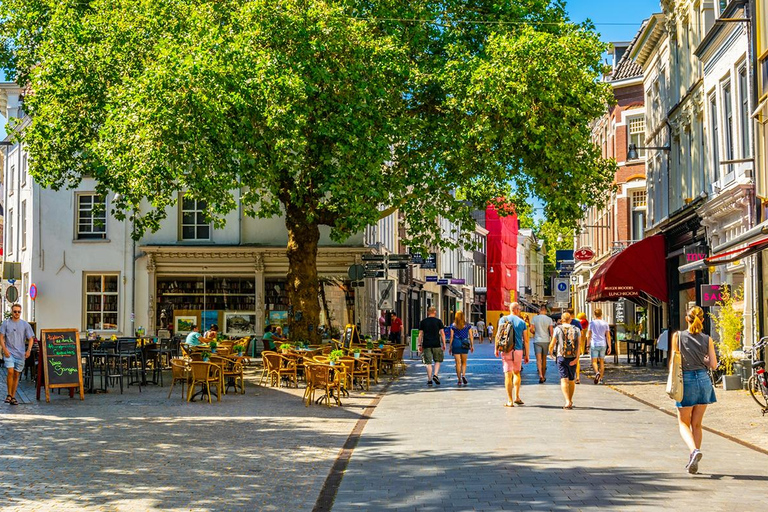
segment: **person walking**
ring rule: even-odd
[[[456,365],[457,383],[458,386],[467,385],[466,373],[468,353],[474,351],[474,341],[473,330],[470,324],[466,323],[463,311],[457,311],[451,329],[449,351],[454,357]]]
[[[396,344],[401,344],[402,321],[394,311],[391,316],[391,321],[389,337],[389,342]]]
[[[576,317],[573,309],[569,308],[567,311],[570,317],[570,323],[579,329],[579,333],[583,332],[582,322]],[[576,358],[575,375],[575,384],[580,384],[580,356],[582,355],[581,350]],[[585,349],[582,345],[581,349]]]
[[[478,337],[478,341],[481,345],[482,344],[484,339],[486,326],[484,321],[481,318],[476,324],[477,331]]]
[[[576,365],[580,351],[580,329],[571,323],[571,317],[570,313],[566,312],[562,314],[562,323],[555,328],[549,348],[549,354],[556,358],[561,384],[561,390],[565,399],[565,404],[564,409],[571,409],[574,407],[573,402],[573,398],[575,390],[575,383]]]
[[[595,308],[593,321],[589,323],[586,338],[586,343],[590,353],[593,368],[595,372],[594,384],[603,384],[605,372],[605,356],[611,354],[611,341],[610,328],[609,324],[602,319],[602,308]]]
[[[695,306],[688,310],[686,316],[687,330],[677,332],[673,335],[671,350],[680,352],[682,359],[683,381],[683,400],[676,403],[678,414],[678,423],[680,434],[690,451],[688,463],[685,467],[689,474],[696,474],[702,455],[701,449],[703,432],[702,427],[703,418],[708,405],[718,401],[707,369],[717,369],[718,363],[714,343],[711,337],[703,332],[704,313],[701,307]]]
[[[533,342],[534,353],[536,358],[539,377],[539,383],[544,383],[546,380],[547,356],[549,352],[549,346],[554,329],[552,318],[548,314],[546,305],[542,305],[539,310],[539,314],[533,317],[531,323],[530,332],[534,335]]]
[[[378,321],[379,327],[380,339],[388,339],[387,336],[388,336],[387,323],[386,315],[384,311],[382,311]]]
[[[418,340],[418,351],[422,354],[422,358],[426,368],[428,379],[427,385],[431,387],[433,383],[440,386],[439,373],[440,366],[443,361],[446,342],[443,322],[435,316],[437,311],[435,307],[428,308],[428,316],[420,322]]]
[[[520,307],[517,302],[513,302],[510,307],[510,315],[501,317],[498,324],[497,335],[502,332],[502,326],[507,323],[511,324],[512,332],[509,334],[514,336],[514,343],[512,349],[507,352],[500,351],[499,343],[495,343],[495,356],[499,357],[501,352],[502,364],[505,380],[505,387],[507,394],[507,401],[505,406],[524,405],[520,397],[521,381],[521,372],[523,360],[527,365],[529,361],[528,347],[529,339],[527,326],[521,315]]]
[[[489,323],[487,326],[487,330],[490,344],[491,343],[493,343],[494,339],[494,328],[492,323]]]
[[[0,326],[0,344],[7,371],[7,394],[5,402],[11,405],[18,405],[18,401],[15,397],[19,383],[20,377],[24,369],[25,361],[30,356],[34,341],[34,333],[29,323],[21,318],[22,309],[20,304],[13,304],[11,308],[11,317],[3,322]]]

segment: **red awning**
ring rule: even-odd
[[[598,301],[613,301],[624,298],[642,297],[646,295],[664,302],[668,302],[668,294],[666,274],[666,249],[663,235],[656,235],[634,243],[621,252],[609,258],[598,270],[590,281],[587,300],[591,302]]]

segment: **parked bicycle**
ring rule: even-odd
[[[754,372],[748,381],[748,387],[750,394],[762,409],[762,415],[768,414],[768,375],[766,371],[764,358],[761,357],[761,353],[768,343],[768,337],[762,337],[752,348],[752,367]]]

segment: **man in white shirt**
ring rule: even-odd
[[[485,334],[485,322],[481,319],[476,323],[476,327],[478,338],[479,343],[483,343],[483,341]]]
[[[530,331],[533,336],[533,349],[536,357],[539,376],[539,383],[544,383],[546,380],[547,356],[550,342],[554,329],[553,320],[547,314],[547,309],[546,305],[542,305],[539,310],[539,314],[533,317],[531,321]]]
[[[594,312],[594,319],[590,322],[587,333],[587,345],[590,349],[592,365],[596,373],[594,380],[595,384],[603,384],[603,380],[605,369],[605,355],[611,353],[611,337],[609,324],[602,319],[602,310],[598,307]]]

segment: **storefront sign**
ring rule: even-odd
[[[438,281],[438,277],[436,276],[426,276],[426,282],[436,282]]]
[[[701,307],[709,307],[716,306],[718,302],[722,302],[722,291],[720,285],[714,285],[709,284],[705,285],[701,285]]]
[[[43,365],[44,380],[42,384],[45,388],[46,402],[50,402],[50,389],[75,387],[79,388],[80,399],[84,400],[84,394],[78,329],[48,329],[41,332],[42,365]]]
[[[464,285],[465,283],[465,279],[451,279],[450,282],[450,284]]]
[[[574,252],[574,259],[577,261],[589,261],[593,259],[595,254],[593,250],[589,247],[582,247]]]
[[[447,285],[449,282],[449,280],[447,279],[437,279],[437,284],[440,285]]]

